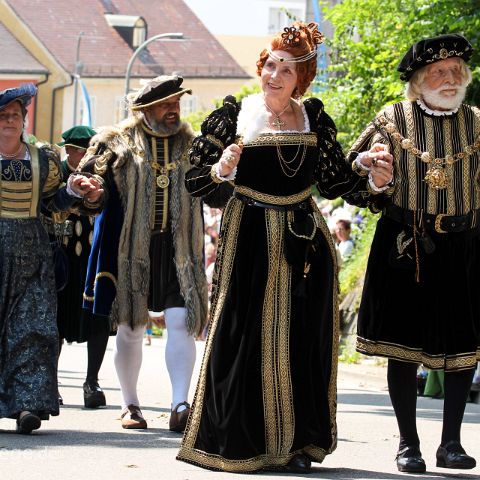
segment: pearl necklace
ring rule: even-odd
[[[271,125],[279,130],[286,125],[286,122],[281,120],[280,117],[290,106],[290,100],[288,103],[286,107],[279,113],[278,114],[271,109],[268,105],[266,101],[264,99],[265,108],[266,106],[267,110],[273,114],[275,118],[275,119],[271,124],[267,119],[267,125],[270,123],[270,125]]]
[[[0,156],[1,156],[6,159],[13,159],[17,157],[19,155],[23,148],[23,143],[21,143],[19,149],[15,152],[11,154],[5,153],[1,151],[0,152]]]

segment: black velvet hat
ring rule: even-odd
[[[0,92],[0,110],[4,109],[8,105],[14,101],[20,101],[25,108],[30,104],[32,98],[36,95],[37,91],[37,87],[32,83],[26,83],[19,86],[20,87],[11,88],[1,91]]]
[[[473,47],[466,38],[458,34],[447,34],[422,40],[412,46],[405,55],[401,61],[397,69],[401,74],[400,79],[408,82],[415,71],[429,64],[449,58],[454,57],[462,58],[466,63],[473,54]]]
[[[90,139],[97,133],[93,129],[87,126],[79,125],[80,126],[75,126],[62,133],[62,138],[65,140],[56,144],[59,146],[72,146],[78,148],[87,149],[89,145]]]
[[[166,100],[177,95],[181,95],[185,93],[192,93],[191,89],[186,89],[181,87],[183,80],[182,76],[172,75],[174,76],[163,75],[155,78],[148,82],[144,87],[139,90],[134,98],[130,107],[132,111],[140,110]]]

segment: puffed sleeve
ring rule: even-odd
[[[340,145],[336,138],[337,134],[337,130],[335,124],[329,115],[325,112],[323,104],[320,99],[312,97],[305,100],[304,104],[309,117],[311,130],[317,132],[318,159],[314,172],[314,177],[318,190],[323,197],[331,199],[341,196],[353,190],[362,189],[360,178],[352,171],[351,165],[347,161]]]
[[[51,212],[67,212],[74,208],[81,200],[68,194],[64,185],[59,153],[51,145],[45,144],[38,147],[39,156],[42,162],[48,163],[48,173],[43,187],[42,196],[42,206]]]
[[[212,112],[203,122],[201,128],[201,135],[195,138],[189,153],[189,157],[192,168],[186,173],[185,184],[188,192],[194,196],[201,196],[208,205],[215,208],[222,208],[233,192],[233,187],[230,183],[219,180],[212,172],[212,167],[220,158],[224,149],[235,141],[237,119],[240,107],[233,96],[229,96],[224,99],[223,106]]]
[[[59,154],[52,146],[48,145],[42,145],[39,149],[39,154],[45,158],[48,163],[48,174],[45,182],[43,188],[43,197],[49,197],[55,194],[55,192],[59,189],[63,182],[62,175],[60,159]]]

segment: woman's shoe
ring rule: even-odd
[[[436,453],[437,463],[436,462],[437,467],[445,468],[466,469],[473,469],[476,465],[476,460],[472,457],[466,454],[466,453],[459,441],[449,441],[443,446],[440,445]]]
[[[100,387],[97,381],[93,382],[88,380],[83,384],[84,400],[84,404],[86,408],[94,409],[106,405],[106,399],[103,391]]]
[[[19,415],[17,421],[17,432],[21,434],[30,434],[34,430],[39,429],[41,425],[41,421],[38,416],[28,411],[22,411]]]
[[[426,470],[426,465],[421,455],[420,450],[418,446],[407,446],[398,451],[396,457],[396,461],[397,467],[400,472],[413,473],[424,473]]]

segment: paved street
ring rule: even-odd
[[[249,475],[211,472],[174,460],[181,438],[168,430],[170,388],[164,360],[165,340],[153,338],[153,346],[144,346],[144,359],[139,384],[140,397],[149,428],[145,431],[122,431],[119,418],[120,395],[114,371],[112,354],[113,340],[111,338],[100,376],[100,383],[107,395],[107,407],[97,410],[83,409],[82,385],[86,369],[86,345],[65,345],[60,360],[60,388],[65,403],[60,415],[43,424],[41,429],[30,436],[13,434],[15,424],[13,420],[0,419],[0,479],[54,480],[87,479],[176,480],[298,478],[303,476],[270,473]],[[386,390],[385,367],[369,363],[360,365],[339,365],[338,421],[339,439],[337,450],[320,465],[315,463],[311,474],[303,477],[325,479],[396,479],[413,477],[397,472],[394,462],[394,456],[398,441],[395,421]],[[426,480],[446,478],[480,479],[480,467],[470,471],[446,470],[435,467],[435,453],[441,433],[442,400],[420,398],[418,404],[419,432],[422,442],[422,451],[427,464],[427,473],[420,477]],[[466,451],[480,459],[480,445],[478,441],[480,418],[480,405],[469,403],[467,407],[462,441]],[[204,344],[197,342],[199,366]]]

